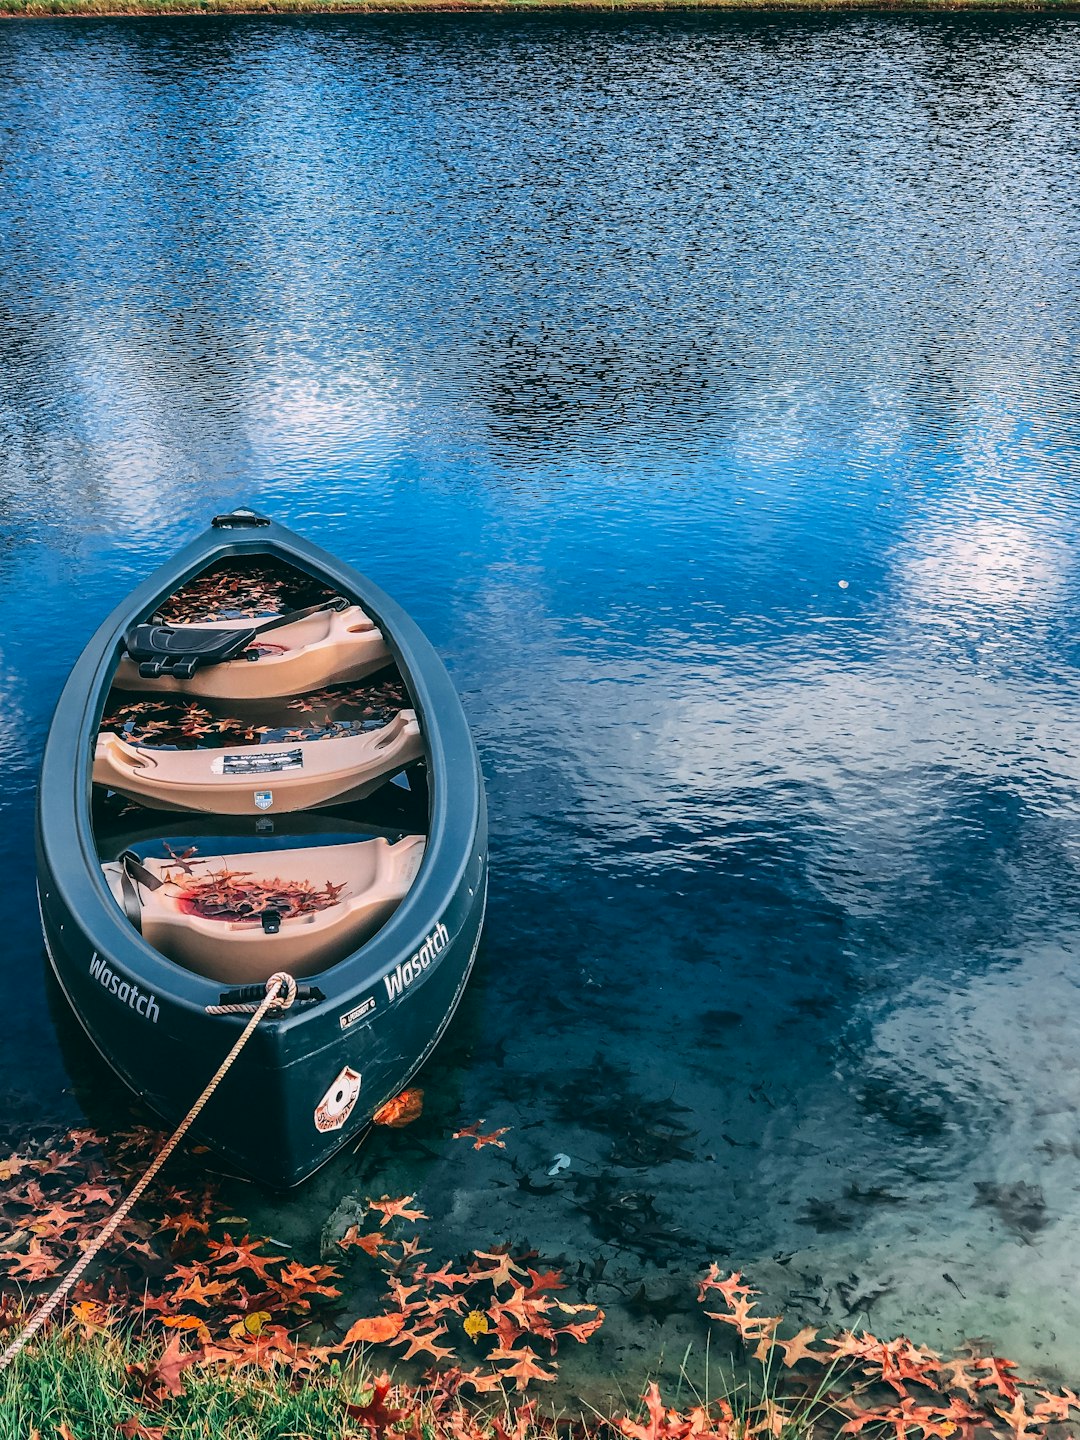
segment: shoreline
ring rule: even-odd
[[[502,1240],[451,1252],[431,1229],[423,1195],[348,1195],[302,1246],[270,1237],[190,1154],[174,1158],[171,1182],[151,1188],[125,1221],[120,1241],[79,1283],[66,1307],[38,1335],[26,1328],[141,1175],[152,1130],[142,1128],[105,1137],[85,1128],[38,1136],[0,1159],[0,1346],[11,1366],[0,1371],[0,1440],[48,1434],[73,1440],[119,1435],[128,1440],[312,1440],[330,1434],[377,1440],[825,1440],[848,1433],[967,1440],[1057,1440],[1080,1407],[1080,1395],[1058,1380],[1031,1374],[976,1340],[942,1351],[900,1335],[882,1340],[868,1328],[875,1291],[844,1298],[847,1314],[800,1326],[729,1265],[700,1263],[679,1290],[614,1299],[623,1323],[608,1315],[582,1262]],[[653,1355],[640,1367],[620,1342],[620,1329],[652,1322]],[[592,1404],[573,1356],[582,1348],[612,1396]],[[692,1318],[693,1336],[667,1357],[663,1321],[683,1312]]]
[[[243,16],[362,14],[499,14],[577,12],[594,14],[675,12],[685,14],[697,11],[778,14],[858,13],[865,14],[943,14],[1080,15],[1080,0],[0,0],[0,20],[24,18],[117,18],[232,15]]]

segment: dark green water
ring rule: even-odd
[[[474,725],[490,788],[493,882],[486,941],[458,1021],[424,1077],[428,1111],[411,1131],[381,1134],[285,1202],[240,1193],[229,1201],[306,1253],[343,1194],[418,1193],[437,1260],[505,1239],[560,1256],[610,1318],[567,1382],[595,1387],[704,1340],[689,1281],[710,1258],[744,1268],[803,1323],[853,1323],[849,1296],[873,1293],[871,1328],[945,1346],[979,1334],[1024,1364],[1075,1379],[1080,1367],[1080,972],[1078,306],[1080,266],[1080,26],[1073,18],[704,16],[9,22],[0,27],[0,726],[5,1001],[0,1073],[10,1127],[74,1120],[80,1112],[46,1003],[29,849],[34,775],[52,702],[75,655],[112,602],[217,509],[253,502],[359,565],[410,609],[446,657]],[[662,1325],[631,1302],[642,1281],[687,1303]],[[450,1133],[482,1116],[508,1145],[474,1152]]]

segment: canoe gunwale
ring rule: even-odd
[[[272,1019],[270,1028],[282,1034],[342,1005],[349,998],[380,983],[405,957],[418,949],[459,897],[478,861],[486,871],[484,802],[479,762],[459,697],[429,640],[401,607],[364,576],[275,522],[250,532],[209,528],[152,573],[99,626],[76,663],[58,701],[46,742],[38,801],[37,837],[40,875],[47,890],[42,905],[65,912],[102,954],[182,1010],[201,1013],[228,987],[168,961],[134,931],[112,897],[100,865],[91,820],[91,776],[96,737],[128,626],[146,620],[165,599],[213,562],[233,556],[272,555],[354,597],[379,626],[409,690],[421,724],[430,775],[430,809],[426,856],[407,896],[379,932],[359,950],[319,974],[317,982],[326,999]],[[220,1017],[214,1022],[239,1027],[244,1017]]]

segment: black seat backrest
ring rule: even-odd
[[[181,631],[161,623],[147,623],[132,627],[125,636],[124,643],[129,657],[139,665],[140,675],[147,679],[167,674],[188,679],[200,666],[217,664],[237,657],[250,646],[258,631],[256,626],[234,629],[185,626]]]

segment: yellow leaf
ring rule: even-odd
[[[469,1313],[464,1322],[463,1328],[465,1332],[475,1343],[479,1335],[489,1333],[490,1329],[488,1318],[483,1312],[474,1310]]]
[[[272,1318],[270,1313],[265,1311],[255,1311],[248,1314],[230,1328],[229,1335],[235,1339],[243,1339],[249,1335],[258,1335],[264,1327]]]

